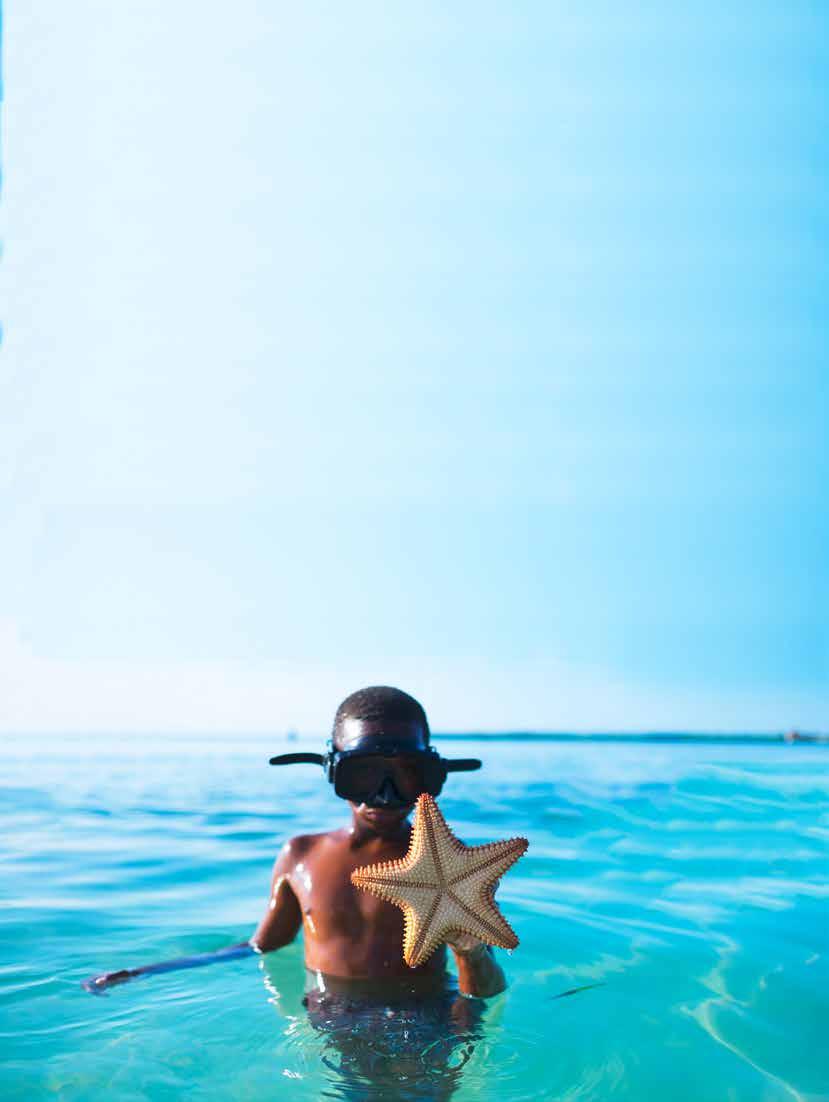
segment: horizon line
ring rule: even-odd
[[[502,741],[639,743],[648,742],[674,743],[769,744],[829,744],[829,732],[792,730],[768,732],[654,730],[587,731],[583,732],[531,730],[475,731],[431,731],[433,738],[449,741]],[[0,731],[1,737],[19,739],[24,738],[117,739],[166,737],[185,741],[204,740],[213,742],[225,739],[269,739],[292,742],[324,738],[329,736],[289,729],[280,732],[267,730],[208,732],[195,730],[177,731],[160,729],[93,731],[72,730]]]

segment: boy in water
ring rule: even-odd
[[[439,792],[447,772],[479,767],[479,761],[446,761],[429,748],[429,727],[419,702],[397,689],[376,686],[348,696],[337,711],[330,754],[288,754],[272,760],[275,765],[307,760],[326,764],[335,789],[351,806],[351,826],[330,832],[296,837],[284,846],[275,864],[269,907],[250,940],[210,953],[97,975],[84,983],[85,989],[95,994],[136,977],[205,965],[258,951],[265,954],[288,944],[303,927],[307,978],[304,1002],[310,1024],[323,1038],[322,1063],[336,1072],[337,1089],[364,1102],[387,1102],[415,1098],[446,1102],[460,1085],[463,1070],[481,1036],[483,1003],[478,1000],[504,990],[505,978],[489,947],[463,933],[451,945],[458,971],[457,989],[448,979],[444,945],[415,970],[403,961],[403,915],[399,908],[351,885],[350,872],[361,866],[403,857],[408,851],[411,832],[408,818],[421,791]]]
[[[352,694],[337,708],[332,739],[332,751],[347,754],[347,775],[335,785],[351,805],[351,825],[335,831],[294,837],[284,846],[275,863],[269,905],[250,943],[264,954],[290,943],[302,926],[306,967],[314,980],[310,990],[380,985],[410,992],[445,986],[446,952],[443,946],[415,970],[402,961],[403,917],[400,908],[352,886],[351,871],[361,866],[404,857],[409,847],[411,828],[408,820],[418,794],[425,789],[436,755],[429,753],[429,728],[424,710],[414,697],[390,687],[371,687]],[[505,989],[505,976],[489,947],[462,933],[450,944],[457,966],[459,991],[468,996],[489,997]]]

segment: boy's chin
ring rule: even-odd
[[[359,820],[380,834],[396,829],[411,813],[413,805],[391,808],[377,808],[368,806],[364,804],[351,804]]]

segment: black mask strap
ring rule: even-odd
[[[303,763],[325,765],[326,757],[322,754],[310,752],[296,752],[276,756],[269,759],[270,765],[282,765]]]
[[[453,772],[470,771],[476,770],[481,768],[482,764],[481,760],[477,759],[460,759],[448,760],[444,759],[444,765],[447,773]]]

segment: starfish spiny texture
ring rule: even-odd
[[[424,792],[417,800],[409,850],[405,858],[358,868],[350,875],[353,884],[399,906],[404,913],[404,935],[403,952],[405,963],[414,968],[426,961],[439,945],[459,933],[468,934],[490,945],[511,949],[518,945],[518,939],[494,903],[494,893],[501,875],[527,850],[528,841],[522,837],[468,848],[453,835],[432,796]]]

